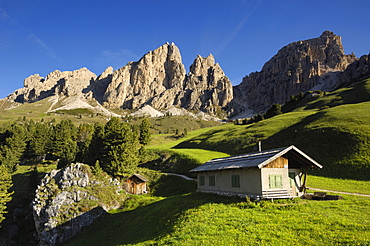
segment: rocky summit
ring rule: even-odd
[[[191,110],[200,110],[210,113],[216,113],[217,109],[226,107],[233,97],[232,86],[230,81],[225,75],[219,64],[215,63],[214,57],[211,55],[204,57],[198,56],[191,65],[189,74],[187,74],[181,58],[180,52],[176,45],[168,43],[146,54],[137,62],[132,62],[113,73],[111,82],[105,92],[103,99],[103,105],[109,108],[120,108],[137,109],[149,105],[157,109],[167,109],[173,106],[177,106]]]
[[[73,71],[62,72],[58,70],[51,73],[44,78],[37,74],[26,78],[24,82],[24,87],[11,94],[6,98],[20,103],[36,101],[53,95],[76,96],[90,100],[95,99],[107,108],[139,109],[147,104],[159,110],[169,109],[172,105],[191,110],[199,110],[213,114],[226,107],[233,97],[233,92],[231,83],[219,65],[215,61],[213,56],[204,57],[198,56],[191,65],[189,74],[186,73],[178,47],[174,44],[167,43],[147,53],[138,62],[131,62],[114,72],[112,67],[108,67],[101,75],[97,76],[86,68]]]
[[[240,84],[233,87],[230,81],[212,55],[205,57],[197,55],[187,74],[183,64],[179,48],[173,43],[167,43],[146,54],[137,62],[131,62],[119,69],[115,70],[109,66],[101,75],[97,76],[86,68],[62,72],[58,70],[51,73],[44,78],[37,74],[26,78],[24,82],[24,87],[9,95],[6,99],[21,103],[36,101],[53,95],[69,97],[73,96],[86,101],[95,100],[108,109],[120,108],[137,110],[147,105],[157,110],[167,110],[174,106],[178,108],[203,112],[219,116],[225,114],[236,117],[247,116],[264,111],[275,103],[284,104],[293,95],[312,90],[330,91],[341,86],[348,86],[359,80],[370,76],[370,63],[367,55],[357,59],[354,54],[345,55],[340,37],[329,31],[324,31],[320,37],[291,43],[279,50],[276,55],[266,62],[261,71],[252,73],[244,77]]]
[[[249,76],[244,77],[240,85],[234,87],[234,94],[237,103],[233,106],[236,113],[243,111],[243,107],[259,112],[266,110],[269,106],[275,103],[283,104],[288,100],[291,95],[296,95],[300,92],[305,92],[319,85],[318,89],[329,91],[333,89],[337,86],[339,74],[346,69],[348,65],[357,60],[354,55],[345,55],[340,36],[334,35],[334,33],[329,31],[324,31],[320,37],[302,41],[294,42],[280,49],[277,54],[273,57],[265,64],[260,72],[251,73]]]

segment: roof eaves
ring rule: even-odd
[[[262,168],[269,163],[274,160],[283,155],[289,151],[295,146],[292,145],[288,147],[279,152],[275,155],[266,160],[258,165],[259,170],[260,169]]]
[[[320,168],[323,168],[323,166],[318,163],[306,154],[300,150],[296,147],[292,145],[291,147],[293,147],[293,149],[299,153],[308,160],[315,165]]]

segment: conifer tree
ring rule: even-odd
[[[61,168],[69,164],[74,161],[77,150],[76,137],[77,130],[71,120],[62,120],[61,122],[55,125],[53,129],[52,150],[54,156],[60,159],[60,165],[57,167]]]
[[[4,165],[10,173],[16,170],[17,165],[20,161],[26,146],[25,138],[26,134],[24,127],[22,125],[14,124],[9,126],[7,130],[1,134],[0,140],[1,138],[0,147],[0,164]]]
[[[138,165],[138,134],[130,127],[128,123],[123,122],[117,118],[112,118],[105,126],[104,130],[105,130],[103,143],[104,145],[104,150],[102,164],[102,168],[106,171],[112,174],[122,173],[126,170]]]
[[[12,185],[12,181],[11,176],[4,165],[0,165],[0,224],[1,226],[1,222],[5,219],[4,215],[6,212],[6,206],[7,204],[11,199],[12,192],[8,192]]]
[[[144,118],[139,127],[140,134],[139,139],[140,144],[145,145],[149,144],[151,139],[150,126],[150,124],[147,118]]]
[[[31,158],[35,158],[44,156],[45,157],[48,152],[50,148],[51,141],[50,136],[50,127],[46,124],[41,123],[37,123],[35,124],[31,125],[30,123],[28,132],[29,136],[29,140],[27,146],[27,156]]]
[[[104,125],[103,125],[99,123],[95,123],[93,127],[93,132],[91,140],[88,148],[88,152],[86,158],[87,163],[91,166],[95,164],[97,160],[101,160],[103,155],[103,150],[104,130]]]
[[[77,129],[77,147],[78,149],[76,157],[76,161],[84,163],[87,163],[88,159],[89,151],[89,147],[91,143],[93,137],[94,131],[94,126],[90,124],[84,123],[82,125],[81,123]]]

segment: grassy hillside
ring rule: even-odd
[[[298,200],[265,201],[257,203],[242,199],[195,193],[195,182],[181,179],[177,177],[164,175],[150,185],[152,194],[132,197],[121,210],[112,211],[84,231],[66,245],[249,245],[331,245],[335,244],[350,245],[370,245],[370,214],[366,212],[370,205],[370,198],[345,195],[343,200],[333,201],[316,201]],[[170,131],[166,134],[154,135],[149,149],[148,165],[156,166],[163,171],[185,172],[193,166],[215,158],[256,151],[258,141],[262,140],[262,149],[270,149],[294,144],[323,165],[325,169],[313,172],[317,176],[309,175],[307,186],[324,189],[370,194],[370,79],[350,88],[344,88],[334,92],[312,96],[308,94],[290,106],[290,112],[249,125],[238,125],[228,124],[191,131],[191,127],[186,126],[189,131],[187,137],[179,138]],[[168,124],[182,132],[181,118],[163,117],[160,124],[166,129],[170,129],[164,122],[171,118]],[[153,129],[155,133],[160,128]]]
[[[351,245],[365,245],[370,243],[370,217],[368,213],[364,213],[370,205],[370,200],[365,198],[358,198],[346,196],[344,200],[334,201],[292,201],[286,200],[272,202],[268,201],[257,203],[213,195],[192,193],[160,200],[132,211],[115,213],[102,218],[66,245],[221,245],[332,245],[336,244]]]
[[[370,180],[370,78],[352,88],[346,88],[318,97],[307,96],[298,103],[293,111],[249,125],[225,125],[213,128],[209,131],[182,142],[172,148],[174,149],[193,148],[224,152],[231,155],[251,152],[257,150],[257,141],[262,140],[262,149],[271,149],[284,146],[295,145],[323,165],[325,169],[315,172],[315,174],[332,177]]]
[[[87,110],[77,110],[79,109],[74,110],[62,111],[58,113],[46,113],[52,105],[52,101],[47,98],[33,103],[15,104],[9,109],[4,109],[10,107],[9,103],[5,100],[0,100],[0,112],[1,116],[0,120],[0,124],[17,120],[17,119],[26,117],[27,119],[31,119],[37,121],[43,119],[47,121],[54,119],[58,121],[65,119],[71,119],[73,123],[77,125],[81,123],[91,123],[98,122],[103,123],[107,122],[107,117],[100,115],[94,114]]]

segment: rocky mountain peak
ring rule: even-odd
[[[221,108],[226,107],[229,102],[233,99],[233,94],[231,82],[225,75],[220,66],[216,63],[212,53],[209,56],[205,57],[198,55],[190,67],[190,71],[185,82],[185,92],[183,98],[183,102],[182,106],[188,109],[207,109],[206,111],[210,113],[216,114]]]
[[[113,73],[112,80],[105,93],[103,99],[104,105],[108,107],[118,107],[138,109],[146,105],[149,105],[157,109],[167,109],[174,105],[192,110],[203,110],[208,112],[216,113],[216,108],[225,107],[232,98],[232,85],[218,64],[216,64],[212,54],[207,57],[197,56],[190,68],[188,76],[182,61],[180,51],[174,43],[167,43],[150,52],[145,55],[137,62],[130,63]]]
[[[186,71],[182,61],[179,49],[173,44],[166,43],[158,48],[145,54],[138,62],[133,62],[115,71],[112,76],[112,80],[104,94],[103,100],[105,106],[113,108],[123,107],[124,108],[139,108],[148,103],[155,97],[158,96],[166,90],[176,86],[182,87]]]
[[[77,95],[83,96],[83,90],[86,88],[96,79],[96,75],[90,71],[86,68],[82,68],[74,71],[63,71],[56,70],[50,73],[44,78],[37,74],[30,76],[24,80],[24,87],[15,91],[14,93],[10,94],[7,98],[14,101],[23,103],[24,102],[39,100],[56,94],[68,96]]]
[[[332,31],[324,31],[320,37],[291,43],[279,50],[277,54],[273,57],[265,64],[260,72],[251,73],[249,76],[244,77],[241,84],[236,87],[234,92],[236,97],[235,101],[256,112],[262,112],[274,103],[284,104],[291,95],[297,95],[298,93],[307,91],[321,83],[330,84],[332,88],[326,88],[331,89],[335,88],[336,72],[341,72],[351,63],[357,59],[354,55],[345,55],[340,36],[335,35]],[[326,81],[320,80],[323,75],[326,75]]]
[[[202,74],[206,74],[208,72],[207,70],[211,67],[215,66],[215,60],[212,54],[208,55],[210,56],[204,57],[198,55],[191,66],[190,67],[190,71],[189,73],[194,75],[197,76]]]

